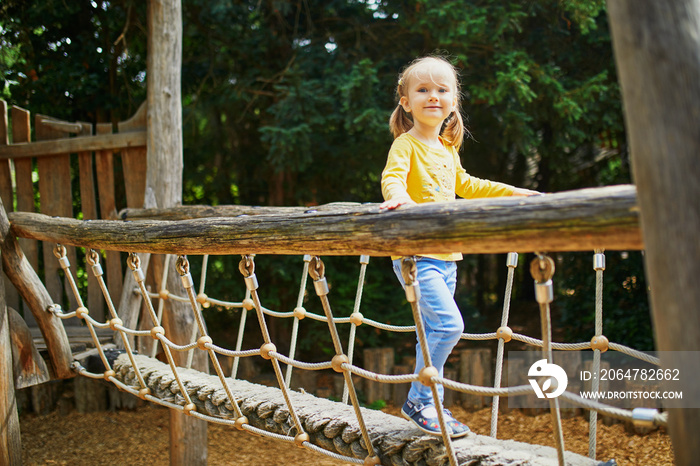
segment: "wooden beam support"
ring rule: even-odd
[[[41,281],[20,248],[16,238],[10,231],[10,225],[4,208],[0,200],[0,240],[2,252],[2,260],[4,271],[27,304],[35,318],[47,345],[53,376],[57,378],[70,378],[76,375],[70,366],[72,362],[72,353],[67,335],[60,319],[48,311],[49,307],[54,303]]]
[[[20,426],[17,408],[13,366],[13,356],[10,323],[9,309],[6,305],[4,297],[4,285],[0,280],[0,421],[0,465],[17,466],[21,465],[21,447]]]
[[[177,221],[148,221],[130,222],[108,221],[83,221],[18,212],[10,214],[14,230],[19,236],[92,248],[136,252],[192,254],[272,254],[367,255],[380,256],[454,252],[473,253],[490,253],[547,251],[638,250],[643,248],[634,186],[617,186],[565,192],[545,196],[496,198],[418,205],[382,213],[376,204],[347,206],[336,210],[307,209],[305,213],[259,215],[230,218],[207,218]]]
[[[700,165],[697,158],[700,153],[700,24],[700,0],[675,0],[669,3],[650,0],[608,0],[608,7],[615,57],[620,81],[634,175],[639,191],[639,202],[646,249],[645,259],[651,297],[652,314],[657,350],[662,351],[661,366],[670,369],[681,367],[676,358],[691,354],[696,370],[684,379],[683,400],[697,400],[700,396],[700,386],[697,382],[698,354],[700,350],[700,288],[697,281],[700,276]],[[669,409],[669,428],[677,465],[696,465],[700,456],[700,444],[696,437],[700,429],[700,409]]]

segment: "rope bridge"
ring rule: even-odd
[[[642,425],[666,425],[665,416],[653,410],[643,409],[628,410],[612,407],[566,392],[559,398],[591,411],[589,459],[566,451],[561,429],[558,399],[550,400],[556,449],[496,439],[499,397],[533,395],[533,387],[528,385],[501,387],[504,348],[507,342],[514,340],[542,348],[543,359],[551,360],[553,350],[594,350],[594,372],[599,369],[601,352],[612,349],[655,364],[659,361],[635,350],[609,341],[602,333],[602,275],[606,265],[603,250],[597,250],[594,255],[596,278],[596,333],[589,343],[556,343],[551,341],[550,305],[553,295],[554,261],[546,254],[538,254],[530,266],[541,316],[542,339],[538,339],[514,332],[508,326],[510,299],[518,255],[510,252],[507,259],[508,276],[500,328],[491,333],[461,335],[464,340],[498,340],[494,388],[462,383],[440,376],[430,364],[419,374],[385,375],[366,370],[353,363],[355,332],[359,325],[369,325],[384,331],[416,332],[424,350],[426,346],[418,306],[420,289],[415,277],[415,260],[410,255],[404,258],[402,266],[407,301],[411,304],[415,326],[392,326],[364,317],[360,311],[362,288],[370,256],[362,256],[354,309],[350,317],[336,317],[332,309],[323,260],[317,255],[305,255],[296,309],[290,312],[273,311],[262,306],[253,255],[243,254],[238,266],[247,290],[240,303],[213,299],[205,294],[208,255],[204,257],[199,291],[195,287],[186,255],[178,255],[175,266],[185,291],[184,297],[165,289],[166,275],[157,294],[148,291],[138,254],[130,252],[127,261],[150,320],[145,329],[129,328],[118,316],[104,280],[98,252],[88,246],[86,259],[103,293],[110,316],[105,322],[95,320],[83,303],[64,248],[59,243],[53,251],[77,302],[75,311],[65,312],[57,305],[50,306],[50,311],[62,319],[77,318],[83,320],[91,333],[104,370],[91,372],[76,362],[73,367],[83,376],[106,380],[141,398],[207,421],[230,425],[238,429],[288,442],[337,459],[358,464],[528,464],[602,464],[595,460],[596,417],[598,412]],[[432,388],[443,432],[447,432],[436,388],[437,383],[461,393],[493,397],[491,436],[472,435],[456,440],[425,435],[405,420],[381,412],[361,408],[351,375],[386,383],[402,383],[418,381]],[[238,339],[234,350],[217,346],[209,335],[202,311],[212,305],[255,311],[264,343],[260,348],[242,349],[242,338],[246,324],[247,312],[241,312]],[[290,390],[293,368],[309,370],[332,370],[342,375],[345,384],[342,404]],[[307,318],[327,323],[335,354],[329,361],[314,364],[295,359],[297,338],[301,321]],[[194,317],[189,344],[179,345],[171,341],[161,325],[163,304],[166,299],[188,302]],[[238,361],[246,357],[259,357],[269,360],[280,388],[265,387],[237,379]],[[293,319],[292,337],[289,354],[280,353],[271,339],[267,321],[269,317]],[[131,342],[136,337],[151,337],[163,351],[166,363],[154,359],[156,344],[150,357],[134,353]],[[118,355],[102,348],[96,330],[108,328],[114,331],[125,351]],[[314,289],[323,309],[323,315],[308,312],[302,305],[308,277],[312,279]],[[190,369],[195,352],[204,352],[209,356],[215,375],[209,375]],[[153,223],[128,222],[130,238],[144,238],[144,229],[154,227]],[[225,374],[217,355],[235,358],[231,374]],[[350,324],[348,344],[341,340],[338,326]],[[187,367],[177,367],[175,352],[187,354]],[[101,222],[81,222],[80,228],[99,227]],[[152,299],[159,299],[158,309],[154,308]],[[23,229],[12,221],[16,232]],[[288,366],[283,374],[281,364]]]

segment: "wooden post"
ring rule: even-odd
[[[181,75],[182,49],[182,9],[180,0],[148,0],[147,112],[147,167],[146,186],[154,191],[158,207],[172,207],[181,203],[182,195],[183,152],[182,143]],[[170,423],[170,465],[207,465],[207,423],[171,410]],[[192,311],[170,300],[166,307],[163,325],[169,338],[180,345],[190,338],[190,326],[186,324],[192,319]],[[183,289],[180,280],[173,268],[168,275],[168,285],[179,285],[179,289],[168,286],[172,292]],[[158,273],[160,258],[156,257],[150,262]],[[201,370],[207,367],[196,367]]]
[[[11,348],[8,309],[5,302],[4,291],[4,286],[0,280],[0,421],[0,466],[21,465],[21,449],[20,428],[17,410],[15,394],[12,352]]]
[[[621,86],[634,175],[638,190],[642,229],[646,251],[645,260],[651,292],[651,302],[657,350],[667,352],[694,352],[700,350],[700,289],[697,285],[700,274],[700,242],[697,235],[700,230],[700,165],[697,158],[700,153],[700,17],[700,0],[676,0],[672,2],[660,2],[653,0],[608,0],[608,8],[614,49]],[[676,465],[697,464],[700,448],[696,435],[700,429],[700,409],[669,409],[669,430],[674,446]],[[700,398],[700,384],[689,383],[684,386],[683,399],[694,400]],[[674,363],[662,358],[662,366],[672,368]]]
[[[474,349],[465,349],[459,351],[460,358],[459,363],[459,381],[468,384],[483,386],[493,386],[492,373],[491,350],[487,348],[478,348]],[[474,395],[462,394],[462,404],[465,408],[480,409],[491,401],[485,397]]]
[[[384,348],[369,348],[363,350],[364,365],[365,369],[380,374],[389,375],[393,373],[395,353],[394,348],[388,347]],[[392,397],[392,388],[390,384],[376,382],[369,380],[364,380],[363,385],[367,403],[370,404],[376,401],[383,400],[387,402],[391,401]]]

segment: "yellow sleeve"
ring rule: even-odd
[[[515,188],[512,186],[504,183],[496,182],[471,176],[463,168],[458,154],[454,151],[453,153],[455,158],[456,175],[455,193],[459,196],[466,199],[489,197],[495,197],[512,196],[514,192]]]
[[[410,170],[412,147],[403,140],[396,139],[392,145],[389,151],[386,165],[382,173],[381,182],[381,186],[382,194],[385,200],[405,198],[411,199],[408,193],[408,175]]]

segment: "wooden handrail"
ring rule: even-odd
[[[34,142],[13,144],[5,146],[0,146],[0,159],[51,156],[88,151],[111,150],[118,150],[146,146],[146,130],[120,133],[78,137]]]
[[[344,204],[336,209],[308,208],[303,212],[291,207],[288,215],[280,212],[280,208],[272,208],[275,213],[172,221],[148,220],[128,222],[102,220],[84,221],[20,212],[9,214],[14,233],[27,238],[98,249],[134,252],[192,254],[292,254],[397,256],[448,252],[489,253],[548,251],[638,250],[643,248],[640,230],[635,186],[626,185],[563,192],[544,196],[494,198],[418,205],[382,212],[376,204],[352,205]]]

